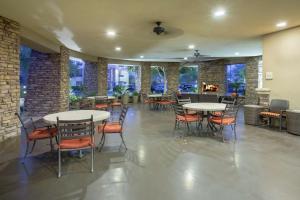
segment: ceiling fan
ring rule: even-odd
[[[193,56],[191,57],[187,57],[185,60],[184,58],[185,62],[183,63],[196,63],[206,61],[208,61],[220,59],[220,57],[212,57],[208,55],[204,55],[199,52],[199,50],[195,50]]]
[[[155,22],[156,26],[153,28],[153,32],[157,34],[155,35],[161,35],[162,33],[166,33],[165,30],[165,28],[161,26],[162,21],[161,23],[161,21],[159,21]]]

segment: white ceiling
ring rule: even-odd
[[[193,51],[186,47],[193,43],[200,52],[211,56],[228,57],[235,57],[235,52],[239,52],[241,56],[253,56],[262,54],[261,41],[262,35],[280,30],[274,25],[281,20],[285,20],[289,23],[286,28],[300,25],[300,0],[181,0],[61,0],[0,0],[0,15],[17,21],[25,28],[45,38],[55,44],[63,44],[73,50],[82,52],[88,55],[122,59],[137,59],[143,54],[145,59],[165,61],[175,58],[181,58],[192,55]],[[169,35],[157,36],[151,31],[156,20],[161,20]],[[221,7],[227,11],[226,16],[219,18],[213,17],[212,12]],[[109,29],[117,30],[117,36],[113,39],[106,37],[105,32]],[[121,46],[123,51],[117,52],[113,49],[117,46]]]

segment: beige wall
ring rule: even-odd
[[[300,26],[295,28],[291,29],[267,35],[263,39],[263,62],[264,74],[263,87],[270,88],[271,90],[271,98],[277,98],[286,99],[290,101],[290,107],[300,109]],[[265,72],[273,72],[273,80],[265,80]]]

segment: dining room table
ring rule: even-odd
[[[213,103],[205,102],[203,103],[191,103],[185,104],[184,103],[183,108],[190,111],[200,112],[204,113],[205,112],[208,114],[206,115],[207,121],[207,129],[210,129],[212,132],[215,128],[209,121],[209,119],[211,115],[211,113],[216,112],[221,112],[225,111],[226,107],[226,104],[222,103]]]

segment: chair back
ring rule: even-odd
[[[119,119],[119,122],[122,127],[125,120],[127,114],[128,108],[127,106],[124,106],[122,109]]]
[[[187,99],[179,99],[177,100],[177,104],[182,105],[186,104],[191,103],[191,99],[189,98]]]
[[[173,106],[175,114],[176,115],[184,116],[185,115],[185,111],[182,105],[180,104],[174,104]]]
[[[270,104],[269,109],[272,112],[278,112],[285,111],[289,109],[289,102],[288,100],[278,99],[272,99]]]
[[[15,113],[15,114],[19,120],[25,133],[27,138],[28,138],[29,132],[34,130],[38,128],[36,127],[32,118],[29,119],[30,122],[27,121],[27,123],[22,120],[21,115],[20,117],[19,113]]]
[[[91,138],[93,142],[94,131],[94,127],[93,116],[91,116],[91,118],[80,120],[71,120],[73,121],[65,120],[59,120],[59,118],[57,118],[58,138],[58,142],[62,141],[60,140],[71,139],[79,139],[85,137],[91,137]]]
[[[233,104],[233,106],[236,102],[236,99],[226,100],[228,99],[222,98],[221,103],[228,104]]]
[[[95,98],[95,104],[107,104],[108,102],[108,96],[98,97],[100,96],[96,97]]]
[[[222,119],[227,118],[234,118],[236,122],[236,120],[237,116],[240,105],[228,104],[227,104],[225,109],[223,113],[222,114]]]

